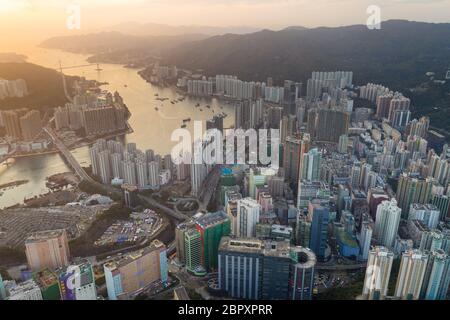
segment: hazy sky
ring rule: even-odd
[[[393,19],[404,19],[434,22],[450,22],[450,0],[77,0],[0,0],[0,44],[22,42],[25,37],[35,42],[50,36],[77,32],[65,28],[68,17],[67,8],[72,4],[79,4],[81,11],[81,32],[88,32],[119,23],[131,21],[164,23],[174,25],[207,25],[222,26],[241,25],[271,28],[279,28],[291,25],[300,25],[309,27],[320,26],[332,26],[356,24],[364,24],[369,16],[366,12],[369,5],[378,5],[381,9],[382,20]]]

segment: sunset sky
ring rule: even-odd
[[[291,25],[300,25],[308,27],[321,26],[334,26],[356,24],[364,24],[368,16],[366,12],[367,7],[374,4],[380,6],[382,19],[404,19],[433,22],[450,22],[450,0],[283,0],[77,0],[0,0],[0,33],[1,45],[5,46],[6,42],[11,46],[28,41],[38,42],[50,36],[77,33],[66,28],[67,15],[66,11],[69,5],[79,3],[81,10],[81,33],[101,30],[101,28],[129,21],[162,23],[176,25],[249,26],[272,28],[279,28]]]

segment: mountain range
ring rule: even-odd
[[[211,75],[220,74],[233,74],[244,80],[262,81],[271,76],[279,85],[285,79],[305,82],[310,76],[312,71],[353,70],[356,84],[375,82],[390,86],[394,89],[402,89],[417,85],[425,77],[425,73],[429,71],[435,72],[438,76],[444,73],[450,65],[450,24],[436,24],[395,20],[383,22],[380,30],[370,30],[364,25],[357,25],[334,28],[321,27],[312,29],[298,28],[289,28],[278,31],[264,30],[255,33],[242,35],[230,34],[212,37],[199,41],[186,43],[177,47],[176,50],[166,50],[163,55],[167,63],[193,70],[202,69]]]

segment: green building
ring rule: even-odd
[[[48,269],[38,272],[34,273],[33,276],[34,281],[37,283],[41,290],[43,300],[61,300],[61,297],[59,285],[59,281],[57,275]]]
[[[207,271],[216,270],[218,267],[218,250],[220,242],[223,236],[227,236],[230,235],[231,229],[231,222],[227,215],[222,210],[214,213],[207,213],[196,221],[196,226],[201,238],[202,248],[202,264]]]

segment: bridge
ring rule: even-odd
[[[66,160],[67,164],[71,166],[77,176],[82,180],[89,182],[93,184],[97,184],[97,182],[91,178],[81,166],[75,158],[70,151],[64,144],[57,136],[55,132],[49,127],[45,127],[44,130],[50,137],[58,150],[65,160]]]

